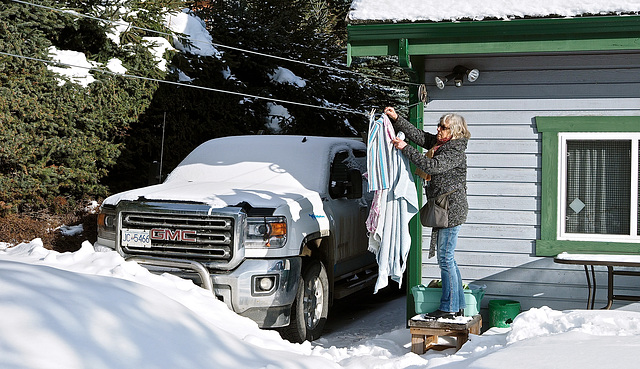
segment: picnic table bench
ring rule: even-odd
[[[614,270],[614,267],[640,267],[640,255],[620,255],[598,254],[579,254],[561,253],[554,258],[554,262],[561,264],[582,265],[584,266],[587,281],[588,289],[587,309],[593,309],[594,305],[597,286],[595,277],[594,266],[606,266],[608,273],[608,304],[602,309],[610,309],[614,300],[640,301],[640,296],[626,295],[618,295],[614,294],[614,275],[640,276],[640,271]],[[590,266],[591,277],[589,272]]]
[[[409,325],[411,336],[411,352],[418,354],[422,354],[427,350],[432,349],[440,350],[455,347],[457,352],[468,339],[470,333],[479,335],[482,325],[482,318],[480,314],[476,314],[469,320],[465,322],[456,322],[448,320],[429,320],[421,319],[419,315],[409,320]],[[456,346],[438,344],[438,336],[452,336],[456,338]]]

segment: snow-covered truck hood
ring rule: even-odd
[[[363,143],[355,140],[335,138],[304,136],[233,136],[208,141],[199,146],[180,163],[163,184],[136,189],[114,195],[106,199],[104,204],[114,205],[123,200],[137,200],[142,198],[148,200],[179,201],[204,203],[214,208],[234,206],[244,202],[254,207],[267,207],[276,208],[294,203],[300,203],[303,199],[315,209],[321,210],[321,198],[326,195],[331,160],[336,153],[349,147],[365,148]]]
[[[284,187],[276,185],[262,184],[199,182],[172,181],[163,184],[141,188],[114,195],[106,199],[104,203],[115,205],[121,201],[126,200],[132,201],[139,200],[151,200],[204,203],[212,208],[222,208],[230,206],[239,206],[243,203],[247,203],[254,207],[265,208],[263,207],[276,208],[306,199],[315,202],[320,200],[320,195],[316,192],[298,187]]]

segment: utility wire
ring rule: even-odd
[[[370,116],[366,113],[354,110],[335,108],[325,106],[309,104],[272,98],[249,94],[200,86],[187,84],[178,82],[155,79],[154,78],[118,73],[102,69],[75,65],[49,60],[25,56],[8,53],[0,51],[0,55],[4,55],[14,57],[41,62],[48,64],[60,65],[70,67],[86,69],[91,71],[137,79],[186,87],[240,96],[253,98],[259,100],[264,100],[268,101],[294,105],[321,109]]]
[[[241,52],[279,60],[291,62],[309,66],[331,70],[343,73],[350,73],[362,77],[374,79],[384,80],[384,81],[417,86],[421,84],[405,81],[397,80],[385,77],[375,76],[362,73],[324,65],[297,60],[239,48],[202,40],[191,40],[195,42],[203,43],[217,47]],[[83,17],[103,22],[107,22],[117,25],[126,26],[135,29],[171,37],[175,36],[174,34],[131,25],[129,23],[110,20],[92,16],[69,10],[64,10],[57,8],[28,2],[21,0],[11,0],[14,2],[46,9],[58,12],[62,12],[74,16]]]

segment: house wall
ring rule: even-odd
[[[490,299],[513,299],[520,302],[523,310],[544,306],[559,309],[586,308],[587,286],[583,267],[555,264],[553,258],[535,257],[535,240],[540,238],[541,167],[541,136],[535,129],[535,116],[596,115],[640,115],[640,52],[548,54],[453,55],[427,56],[425,60],[425,78],[430,100],[424,109],[424,129],[435,134],[438,118],[446,112],[458,112],[466,118],[472,135],[468,149],[468,199],[470,208],[467,223],[462,226],[456,256],[464,281],[487,285],[482,305],[485,310]],[[444,90],[436,89],[433,79],[436,75],[445,76],[458,64],[480,69],[480,78],[459,88],[449,82]],[[430,229],[423,229],[422,283],[441,278],[435,259],[428,259]],[[640,295],[640,282],[629,277],[616,277],[617,293]],[[606,306],[606,267],[597,267],[597,286],[596,307]],[[616,302],[615,307],[620,307],[628,302]]]

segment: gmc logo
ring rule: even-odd
[[[152,240],[171,241],[197,242],[196,238],[197,234],[195,230],[182,230],[160,229],[151,229],[150,233],[150,237]]]

